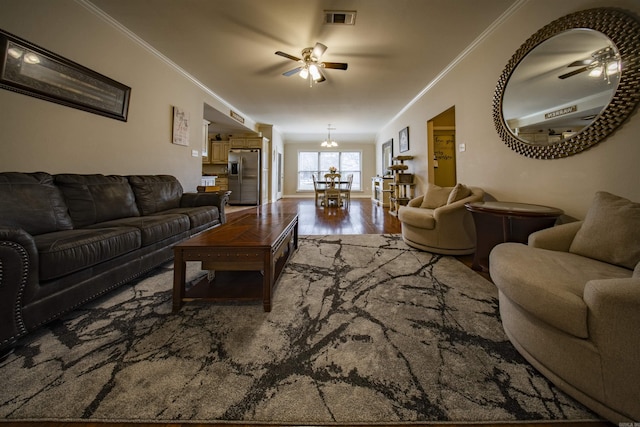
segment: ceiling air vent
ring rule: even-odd
[[[324,23],[327,24],[351,25],[355,25],[356,11],[338,11],[324,10]]]

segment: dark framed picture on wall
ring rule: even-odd
[[[0,30],[0,87],[8,90],[77,109],[123,121],[127,121],[129,103],[131,88],[92,70],[9,33]]]
[[[409,150],[409,127],[406,127],[400,131],[399,134],[399,152],[405,152]]]

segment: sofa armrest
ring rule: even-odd
[[[632,397],[640,396],[640,370],[638,366],[640,359],[640,304],[640,278],[596,279],[586,283],[584,294],[584,300],[588,308],[588,319],[589,337],[597,348],[601,356],[605,393],[610,401],[620,402],[628,412],[632,413],[633,407],[638,401]]]
[[[0,227],[0,264],[1,268],[0,275],[0,354],[11,348],[17,339],[27,332],[22,317],[23,299],[27,286],[35,286],[38,282],[38,255],[35,243],[31,235],[22,229],[5,227]]]
[[[544,249],[559,251],[568,252],[574,238],[584,221],[576,221],[570,223],[562,224],[535,232],[529,235],[528,242],[528,246]]]
[[[220,191],[216,192],[196,193],[183,193],[180,203],[180,207],[214,206],[218,207],[220,215],[220,220],[221,224],[226,223],[225,207],[228,202],[230,193],[229,191]]]

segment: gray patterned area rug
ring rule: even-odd
[[[227,304],[187,303],[178,314],[171,314],[172,264],[168,264],[147,277],[73,313],[22,341],[14,354],[1,364],[0,415],[9,420],[53,420],[208,421],[299,424],[434,422],[494,422],[526,420],[596,420],[596,416],[551,385],[518,355],[505,336],[499,320],[496,288],[455,259],[410,249],[397,235],[301,236],[299,250],[293,254],[275,290],[272,313],[264,313],[261,303]],[[205,274],[195,264],[188,269],[192,280]]]

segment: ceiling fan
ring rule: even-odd
[[[297,62],[301,65],[282,74],[285,76],[290,76],[297,73],[302,79],[309,79],[310,86],[315,82],[320,83],[326,80],[322,69],[334,69],[347,70],[348,63],[326,62],[319,61],[328,47],[319,42],[313,47],[304,48],[301,53],[302,59],[280,51],[275,52],[275,54]]]
[[[612,75],[620,71],[620,58],[616,51],[613,47],[608,46],[593,53],[590,59],[579,60],[571,63],[566,67],[582,67],[557,77],[561,79],[565,79],[577,75],[586,71],[589,71],[589,75],[593,77],[598,77],[604,74],[604,78],[607,79]]]

